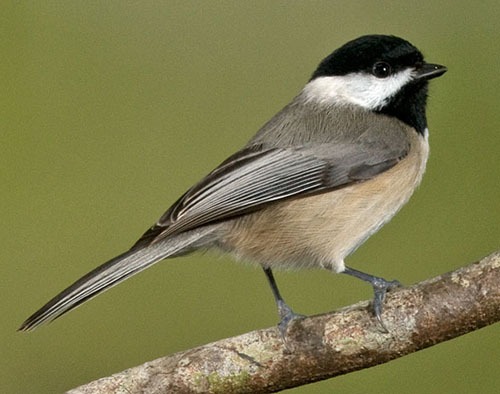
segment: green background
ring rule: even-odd
[[[117,287],[52,324],[29,334],[15,331],[23,320],[52,296],[86,272],[129,247],[180,194],[248,140],[258,128],[299,91],[321,59],[348,40],[369,32],[402,35],[421,49],[429,61],[448,65],[449,73],[432,82],[429,109],[431,156],[422,186],[402,212],[348,260],[351,266],[410,284],[465,265],[500,247],[500,110],[500,3],[496,1],[415,1],[411,2],[335,1],[182,1],[158,2],[134,1],[24,2],[1,6],[1,156],[1,249],[0,393],[56,393],[160,356],[277,323],[277,315],[263,272],[216,254],[196,255],[163,262]],[[494,393],[500,385],[499,324],[378,367],[292,390],[296,393]],[[371,297],[371,288],[360,281],[319,271],[277,273],[282,293],[296,311],[308,314],[324,312]]]

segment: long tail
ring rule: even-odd
[[[182,239],[172,242],[168,239],[145,247],[134,248],[112,259],[91,271],[53,298],[24,322],[18,330],[23,331],[30,331],[42,324],[53,320],[57,318],[81,304],[139,272],[144,270],[162,259],[177,254],[196,242],[200,238],[195,236]]]

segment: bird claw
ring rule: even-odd
[[[402,286],[400,282],[396,280],[388,281],[382,278],[378,277],[373,277],[373,281],[370,282],[372,285],[374,292],[374,296],[372,304],[373,312],[379,324],[385,333],[390,333],[383,321],[382,317],[383,305],[387,291],[397,287],[401,287]]]
[[[295,320],[305,318],[306,316],[299,314],[295,313],[283,300],[278,300],[278,312],[280,317],[280,321],[278,324],[278,329],[280,333],[282,339],[286,344],[286,336],[290,323]]]
[[[389,331],[384,323],[382,318],[383,304],[387,291],[397,287],[401,287],[402,285],[399,281],[395,280],[389,281],[383,278],[364,273],[350,268],[346,266],[344,273],[358,278],[371,284],[373,288],[374,293],[374,297],[372,303],[372,310],[379,324],[384,332],[388,333]]]

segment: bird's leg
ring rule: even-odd
[[[271,287],[274,298],[277,306],[280,319],[278,326],[278,328],[284,341],[287,330],[288,325],[293,319],[304,317],[303,315],[297,314],[288,306],[282,297],[277,286],[272,270],[268,267],[263,267],[264,273],[265,273]]]
[[[384,324],[381,316],[383,307],[383,304],[387,291],[393,288],[402,286],[398,280],[388,281],[383,278],[364,273],[348,267],[346,267],[342,273],[344,273],[360,279],[369,283],[372,285],[374,293],[373,304],[373,312],[382,328],[387,332],[389,332]]]

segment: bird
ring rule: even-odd
[[[280,334],[285,337],[290,322],[302,316],[294,312],[281,295],[272,270],[286,268],[319,268],[352,276],[370,284],[374,290],[371,312],[385,330],[382,318],[383,304],[387,291],[400,284],[346,266],[344,260],[394,216],[409,199],[421,181],[429,154],[428,131],[426,112],[429,80],[443,75],[447,70],[445,66],[426,62],[421,52],[405,39],[391,35],[371,34],[362,36],[345,43],[321,61],[301,91],[282,109],[258,130],[245,146],[225,160],[178,199],[138,240],[130,249],[92,270],[57,295],[24,321],[19,330],[28,331],[57,318],[99,294],[162,260],[180,256],[199,250],[216,249],[232,255],[236,260],[252,262],[262,267],[271,288],[278,311]]]

